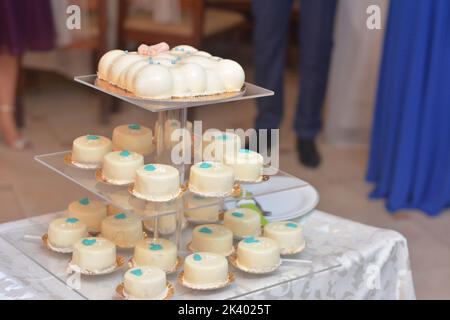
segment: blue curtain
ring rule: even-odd
[[[437,215],[450,206],[450,0],[391,0],[384,47],[371,142],[371,147],[367,179],[375,184],[371,198],[385,198],[387,210],[392,211],[408,208],[420,209],[430,215]]]

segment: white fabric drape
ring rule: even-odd
[[[335,41],[327,92],[327,110],[325,116],[325,136],[328,142],[342,146],[367,144],[369,139],[378,78],[378,73],[381,57],[384,34],[384,26],[387,19],[389,0],[340,0],[338,4],[335,29]],[[378,5],[381,10],[381,16],[383,28],[379,30],[369,30],[366,25],[366,21],[369,15],[365,12],[370,5]]]

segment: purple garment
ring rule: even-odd
[[[18,55],[30,50],[49,50],[53,48],[54,44],[55,34],[51,8],[49,0],[0,0],[0,52],[5,52],[11,54]]]

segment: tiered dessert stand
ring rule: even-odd
[[[158,124],[155,139],[156,151],[145,159],[145,163],[163,163],[173,165],[179,169],[181,179],[180,184],[185,185],[188,179],[189,167],[187,163],[175,164],[171,162],[170,152],[164,142],[164,138],[170,133],[163,124],[168,120],[176,120],[182,129],[186,128],[188,108],[266,97],[274,94],[273,92],[249,83],[245,83],[245,89],[239,94],[231,96],[197,98],[189,100],[170,100],[166,101],[138,99],[122,91],[101,84],[96,75],[75,77],[75,81],[120,99],[148,111],[158,113]],[[230,287],[210,292],[195,291],[176,284],[174,299],[235,299],[318,273],[335,268],[340,265],[336,258],[320,248],[314,246],[314,242],[309,239],[308,231],[305,230],[308,246],[303,252],[283,260],[282,266],[276,271],[266,275],[254,275],[234,270],[236,280]],[[307,214],[314,209],[318,202],[318,193],[311,185],[281,170],[274,170],[269,180],[256,184],[239,184],[243,193],[251,193],[253,200],[266,212],[266,219],[270,221],[294,219]],[[135,198],[128,192],[128,188],[104,184],[96,180],[95,170],[83,170],[67,165],[64,160],[69,150],[55,153],[37,156],[34,158],[40,163],[91,192],[109,204],[125,212],[131,212],[144,209],[150,203]],[[61,281],[67,283],[67,276],[64,272],[68,258],[46,250],[35,238],[46,232],[47,226],[51,217],[37,217],[33,225],[0,235]],[[111,274],[95,277],[82,278],[79,286],[73,289],[82,297],[88,299],[110,299],[115,297],[114,288],[121,280],[124,272],[116,272]],[[156,214],[141,217],[145,219],[154,219],[153,237],[158,238],[158,218],[165,215],[177,215],[177,225],[173,240],[177,243],[180,254],[186,256],[186,245],[190,240],[190,230],[182,231],[183,197],[181,197],[181,205],[173,210],[156,210]],[[219,200],[224,209],[237,207],[241,198],[234,195]],[[119,254],[130,257],[133,252],[128,250]],[[175,280],[168,275],[170,281],[175,284]],[[156,209],[162,204],[155,204]]]

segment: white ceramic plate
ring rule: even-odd
[[[268,221],[282,221],[295,219],[305,215],[315,209],[319,202],[319,194],[313,186],[306,184],[305,186],[274,193],[261,196],[258,196],[256,199],[264,211],[271,212],[271,215],[266,217]],[[272,184],[287,185],[291,185],[290,177],[274,177],[271,182]]]

